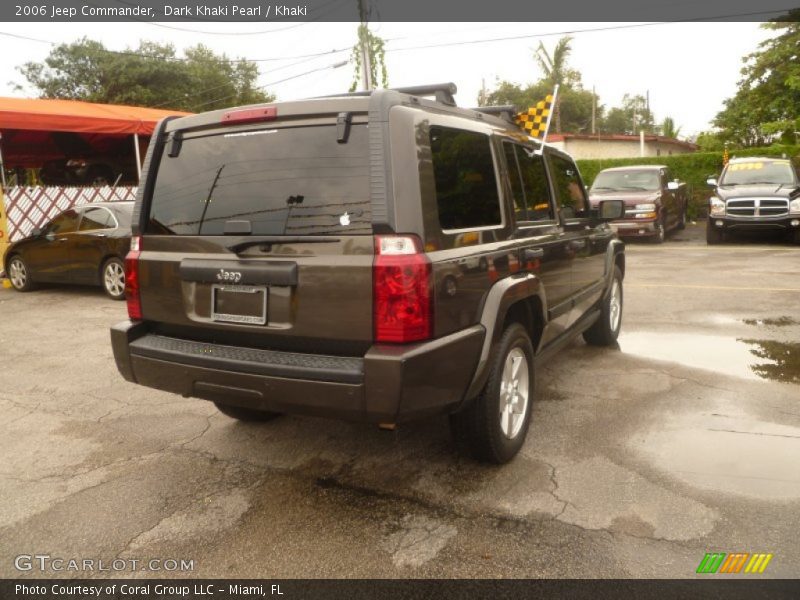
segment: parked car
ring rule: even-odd
[[[772,231],[785,234],[796,243],[800,244],[800,170],[789,159],[761,157],[730,159],[719,178],[709,178],[707,182],[715,190],[709,201],[709,217],[707,223],[707,244],[716,244],[724,241],[728,235],[746,231]]]
[[[613,198],[625,200],[626,209],[624,218],[611,224],[620,237],[642,237],[651,239],[655,243],[663,243],[668,232],[674,229],[685,229],[687,216],[688,196],[685,184],[674,178],[668,167],[661,165],[641,165],[606,169],[598,173],[591,187],[590,200],[594,206],[601,201]]]
[[[39,171],[40,178],[45,185],[85,186],[136,185],[138,181],[135,159],[129,156],[121,156],[99,155],[64,159],[50,160]]]
[[[34,229],[29,236],[10,245],[5,257],[5,271],[14,288],[21,292],[31,291],[37,283],[63,283],[101,285],[109,297],[118,300],[124,299],[124,258],[130,247],[133,202],[110,202],[89,204],[64,211],[40,229]]]
[[[447,412],[458,444],[482,461],[507,462],[520,450],[529,428],[536,366],[578,334],[595,345],[614,345],[621,325],[624,247],[606,223],[623,215],[622,201],[607,201],[592,212],[577,166],[567,154],[526,137],[508,118],[455,107],[453,84],[362,93],[217,111],[160,122],[148,152],[127,265],[128,319],[110,330],[118,370],[127,380],[158,389],[213,401],[224,414],[243,420],[265,420],[282,413],[301,413],[389,424]]]

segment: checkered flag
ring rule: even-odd
[[[544,141],[547,135],[558,88],[556,88],[552,94],[548,94],[545,99],[523,112],[518,113],[515,118],[515,122],[530,136]]]

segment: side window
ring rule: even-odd
[[[478,133],[435,126],[430,128],[430,138],[436,195],[440,225],[443,230],[478,228],[502,225],[502,218],[497,183],[489,136]]]
[[[515,206],[516,219],[520,222],[532,222],[550,220],[554,218],[551,204],[550,191],[545,168],[543,156],[535,154],[533,150],[512,143],[504,142],[504,150],[508,166]]]
[[[79,229],[81,231],[113,228],[115,225],[112,215],[108,210],[101,208],[89,208],[83,213],[80,224]]]
[[[45,228],[45,233],[61,234],[73,232],[77,230],[79,215],[75,210],[69,210],[54,218]]]
[[[587,211],[588,203],[582,183],[576,165],[570,160],[557,155],[550,155],[550,164],[558,203],[565,218],[573,218],[582,216]]]

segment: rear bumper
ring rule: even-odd
[[[324,416],[360,421],[393,423],[431,414],[447,412],[459,406],[468,387],[478,360],[485,333],[484,327],[477,325],[436,340],[410,345],[374,345],[363,358],[313,355],[210,344],[154,335],[146,322],[125,321],[111,328],[111,340],[117,367],[125,379],[146,386],[183,395],[268,411]]]

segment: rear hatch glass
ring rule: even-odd
[[[223,235],[226,220],[249,220],[254,235],[315,235],[370,234],[369,174],[366,125],[354,125],[347,143],[337,143],[336,126],[292,127],[218,133],[184,138],[178,157],[171,157],[164,151],[159,169],[146,232],[153,234],[198,235]]]

